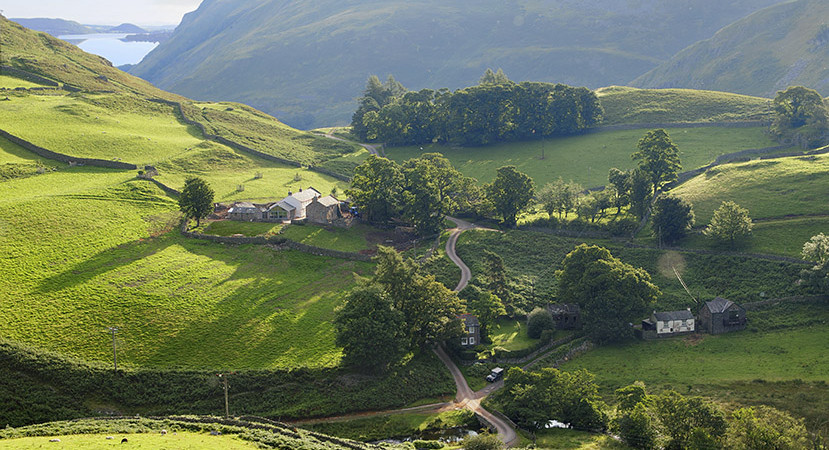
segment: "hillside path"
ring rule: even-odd
[[[383,146],[381,144],[374,145],[365,143],[361,143],[349,140],[336,136],[330,133],[322,134],[323,136],[330,139],[339,141],[344,142],[355,143],[359,145],[368,150],[370,154],[381,156],[377,148]]]

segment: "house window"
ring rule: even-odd
[[[473,337],[469,337],[469,345],[475,345],[475,338]]]
[[[468,345],[468,338],[464,337],[465,338],[461,338],[461,345]]]

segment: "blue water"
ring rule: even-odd
[[[99,55],[111,61],[114,66],[120,66],[126,64],[136,64],[142,60],[146,55],[158,45],[158,43],[146,42],[126,42],[119,40],[127,36],[127,34],[87,34],[83,35],[63,35],[59,37],[61,39],[75,41],[84,40],[76,45],[86,52]]]

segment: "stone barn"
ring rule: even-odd
[[[316,197],[310,202],[306,208],[306,212],[307,220],[312,223],[327,225],[331,224],[342,216],[340,208],[340,201],[330,195],[325,197]]]
[[[745,329],[747,322],[746,312],[744,308],[729,300],[717,296],[713,301],[709,301],[705,303],[699,313],[699,317],[702,329],[711,334],[720,334]]]
[[[236,202],[228,211],[228,216],[231,220],[244,221],[262,221],[265,213],[262,207],[248,202]]]
[[[554,320],[556,329],[567,330],[578,330],[582,327],[580,311],[580,307],[575,304],[551,304],[546,307],[550,312]]]

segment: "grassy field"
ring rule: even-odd
[[[418,439],[421,435],[425,439],[434,439],[444,431],[456,427],[465,427],[469,429],[477,429],[479,426],[472,413],[467,410],[457,410],[434,414],[414,413],[384,415],[341,422],[323,422],[311,425],[300,425],[305,429],[339,437],[366,442],[392,438],[410,438]]]
[[[731,164],[715,167],[677,187],[673,192],[693,204],[698,223],[708,223],[715,209],[719,207],[722,201],[731,200],[748,209],[752,218],[777,218],[789,215],[802,215],[829,214],[829,204],[826,200],[829,196],[829,154],[803,157],[791,157]]]
[[[527,330],[526,321],[513,319],[503,319],[498,321],[497,325],[489,331],[490,337],[492,341],[492,347],[500,347],[512,351],[527,348],[538,342],[538,339],[532,339],[527,334]]]
[[[0,245],[7,250],[0,258],[2,301],[2,335],[70,355],[96,360],[110,358],[105,327],[119,325],[119,360],[125,365],[262,368],[337,365],[340,350],[334,347],[330,319],[345,290],[355,283],[353,273],[367,273],[371,265],[318,257],[296,252],[277,252],[266,248],[220,246],[181,238],[176,233],[160,234],[177,224],[177,204],[149,182],[134,180],[131,173],[84,167],[77,167],[0,184],[0,225]]]
[[[623,450],[630,448],[606,435],[596,434],[568,429],[554,428],[541,431],[537,433],[535,445],[538,450],[547,449],[600,450],[607,449]]]
[[[192,450],[207,450],[219,448],[230,450],[256,449],[261,448],[253,442],[242,440],[233,435],[213,436],[205,433],[179,432],[174,435],[170,433],[163,435],[157,433],[125,434],[118,433],[108,434],[85,434],[75,435],[30,437],[0,440],[0,449],[18,450],[31,449],[39,449],[45,447],[78,448],[98,450],[117,448],[122,445],[120,441],[124,438],[128,439],[128,447],[151,450],[169,448]],[[60,439],[60,443],[51,443],[50,439]],[[109,435],[113,439],[106,439]]]
[[[376,246],[368,241],[367,236],[378,231],[368,225],[358,224],[349,228],[327,227],[307,224],[305,225],[295,225],[286,227],[281,235],[288,239],[305,244],[325,248],[346,252],[358,252],[364,250],[368,250]]]
[[[685,89],[640,89],[628,87],[613,86],[597,90],[597,94],[605,113],[603,125],[638,123],[702,122],[771,120],[770,99],[722,92]]]
[[[5,89],[26,88],[41,87],[42,85],[31,81],[25,80],[7,75],[0,75],[0,89]]]
[[[73,156],[117,160],[138,164],[154,164],[180,154],[202,142],[197,130],[181,123],[175,117],[172,107],[142,100],[127,94],[69,95],[29,95],[11,96],[0,110],[0,120],[5,131],[53,151]]]
[[[202,233],[220,236],[231,236],[236,234],[240,234],[246,236],[265,236],[277,234],[282,229],[283,225],[279,224],[258,222],[246,222],[227,220],[214,221],[207,224],[202,231]]]
[[[532,177],[538,188],[560,177],[566,180],[573,180],[586,187],[606,185],[609,168],[616,167],[622,169],[634,168],[635,164],[630,155],[635,151],[638,141],[648,130],[613,131],[538,141],[504,144],[482,147],[462,148],[433,145],[421,147],[406,147],[390,148],[386,150],[388,157],[399,162],[418,156],[424,152],[441,152],[465,175],[477,178],[480,183],[491,182],[498,168],[507,165],[512,165]],[[764,128],[727,129],[727,128],[666,129],[679,148],[683,171],[706,165],[722,154],[748,149],[773,146],[777,144],[764,135]],[[542,149],[546,158],[541,159]]]

